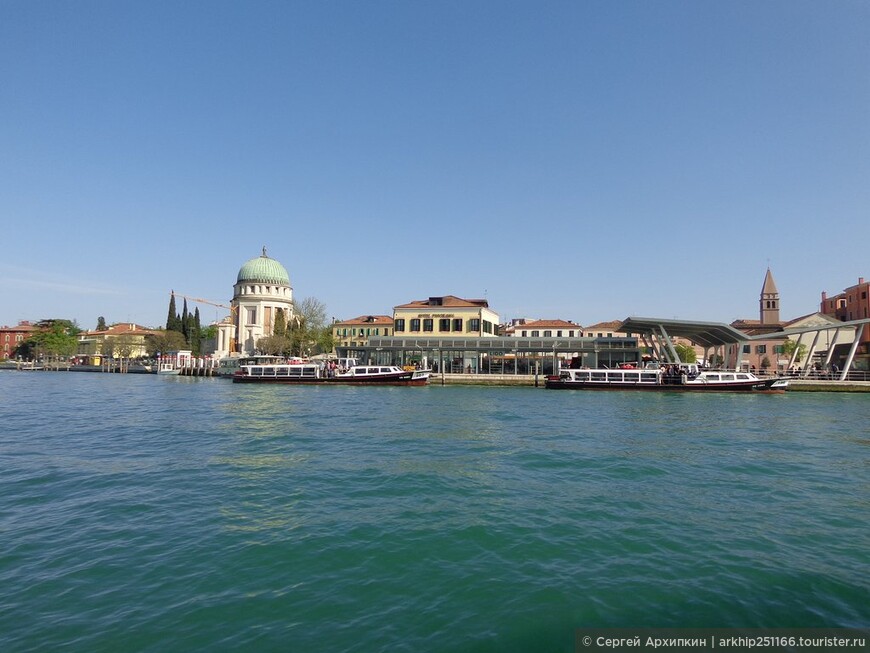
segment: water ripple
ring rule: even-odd
[[[573,650],[574,627],[718,627],[865,626],[870,615],[868,448],[854,425],[864,421],[869,401],[863,396],[704,397],[553,393],[527,388],[249,388],[213,380],[101,375],[0,373],[0,496],[0,530],[5,544],[0,559],[0,646],[3,650],[164,651],[224,650],[463,651]]]

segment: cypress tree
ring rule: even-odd
[[[181,319],[180,321],[181,331],[185,338],[185,340],[190,346],[190,316],[188,312],[187,301],[185,297],[183,304],[183,309]]]
[[[195,356],[201,355],[201,328],[200,313],[197,306],[194,313],[191,331],[192,347],[192,351]]]
[[[283,308],[277,308],[273,330],[273,335],[282,337],[286,336],[287,326],[285,314]]]
[[[175,296],[173,291],[170,299],[167,319],[166,326],[166,331],[173,330],[177,330],[176,325],[177,314],[176,309]]]

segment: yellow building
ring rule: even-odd
[[[87,357],[92,364],[99,364],[99,358],[104,357],[113,358],[139,358],[147,355],[146,337],[150,335],[158,335],[160,331],[151,329],[132,323],[119,323],[111,326],[107,329],[102,331],[88,331],[79,334],[78,338],[77,357]]]
[[[394,307],[393,319],[395,337],[425,336],[465,338],[496,337],[499,315],[490,310],[486,299],[463,299],[450,295],[439,297],[434,297]]]
[[[382,315],[373,316],[367,315],[348,320],[336,322],[331,326],[336,348],[346,348],[353,349],[357,347],[363,347],[367,345],[369,336],[392,336],[394,322],[391,317]]]

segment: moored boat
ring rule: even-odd
[[[220,359],[217,364],[216,376],[224,378],[230,378],[245,365],[260,365],[283,364],[294,361],[288,361],[284,356],[272,355],[254,355],[250,356],[231,356]]]
[[[691,392],[735,392],[782,393],[787,390],[788,379],[776,377],[762,379],[749,371],[700,370],[693,364],[650,366],[645,368],[597,369],[565,369],[547,378],[545,388],[552,389],[629,390]]]
[[[390,365],[357,365],[344,372],[331,373],[327,368],[315,363],[293,363],[289,364],[257,365],[242,365],[233,376],[233,383],[323,384],[378,385],[389,385],[416,386],[428,384],[431,372],[427,370],[405,370],[399,367]]]
[[[158,363],[156,373],[159,375],[180,375],[181,369],[175,366],[174,362],[168,361]]]

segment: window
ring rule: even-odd
[[[408,329],[412,332],[419,332],[420,330],[420,319],[418,318],[412,318],[410,321],[410,329]]]
[[[562,331],[560,330],[556,331],[557,337],[562,337]]]
[[[745,345],[743,345],[743,353],[746,354],[750,354],[751,352],[751,345],[747,344]]]
[[[548,330],[545,330],[544,333],[544,337],[552,337],[552,331]]]
[[[423,332],[434,332],[434,320],[431,318],[424,318],[423,321]]]
[[[484,320],[483,323],[483,332],[488,334],[492,334],[494,332],[493,329],[493,325],[491,322]]]
[[[756,348],[756,353],[759,354],[765,354],[767,353],[767,349],[766,345],[758,345]]]
[[[521,337],[528,337],[527,332],[528,331],[523,330],[521,333]]]
[[[394,325],[394,331],[397,332],[404,332],[405,330],[405,320],[400,318],[399,318],[395,320]]]
[[[773,348],[775,354],[783,354],[785,353],[783,345],[775,345]]]
[[[480,319],[475,319],[468,320],[468,330],[471,332],[480,332]]]
[[[463,320],[460,318],[454,318],[452,324],[452,330],[456,332],[461,332],[463,328]]]
[[[439,319],[439,331],[444,332],[450,332],[450,320],[446,318]]]
[[[256,308],[249,308],[248,311],[248,324],[256,324]]]
[[[539,331],[535,330],[531,331],[531,337],[535,338],[538,337],[539,337]]]

